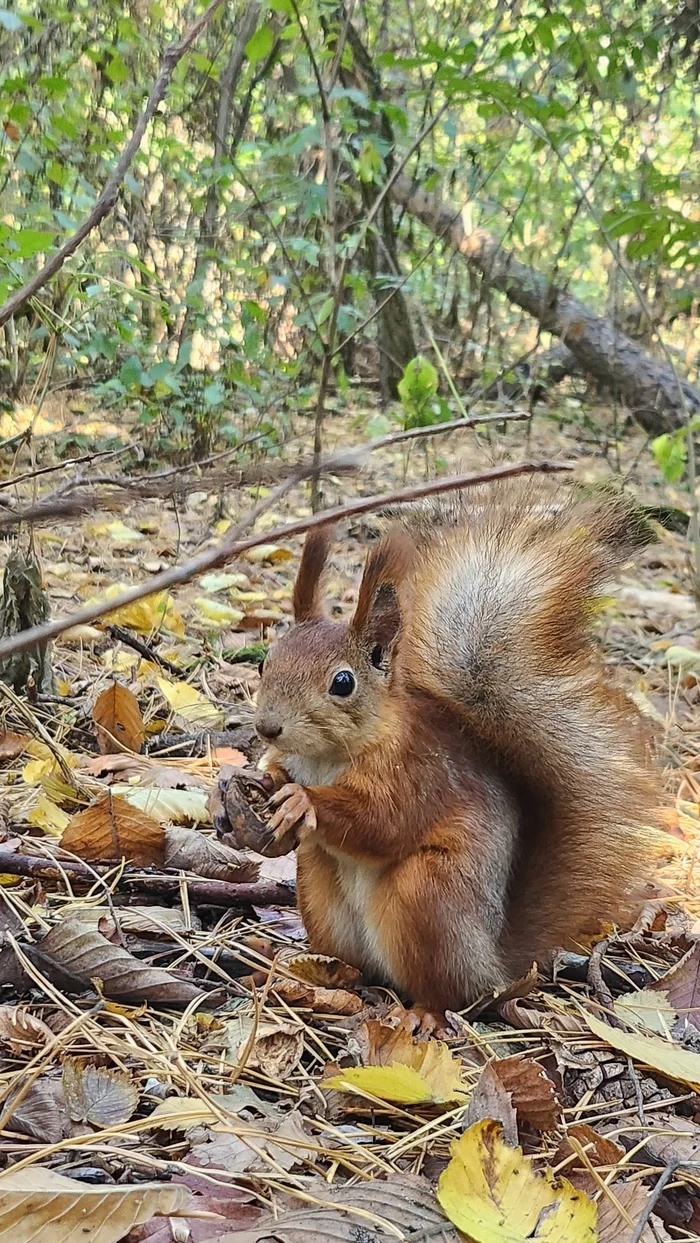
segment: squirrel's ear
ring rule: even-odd
[[[412,549],[410,541],[398,535],[384,540],[371,552],[366,564],[358,596],[357,607],[350,626],[351,633],[368,647],[379,647],[383,653],[392,648],[398,637],[401,627],[401,610],[397,585],[404,579],[410,564]],[[383,657],[379,656],[372,662],[378,664]]]
[[[322,578],[332,543],[332,534],[328,527],[322,527],[307,532],[293,594],[293,607],[295,622],[301,622],[323,617],[321,598],[322,586]]]

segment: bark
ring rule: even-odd
[[[653,436],[684,426],[687,412],[700,412],[700,393],[662,358],[657,358],[618,329],[610,319],[600,316],[568,292],[550,283],[544,275],[520,261],[495,238],[483,229],[465,230],[463,211],[425,192],[407,177],[396,178],[391,192],[396,200],[465,259],[469,266],[478,271],[488,286],[506,294],[511,301],[538,320],[543,329],[558,337],[566,346],[583,370],[620,395],[639,424]]]

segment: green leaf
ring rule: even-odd
[[[438,387],[438,375],[435,367],[422,355],[418,355],[406,365],[401,381],[398,385],[398,392],[406,417],[404,421],[406,427],[423,426],[439,421],[441,415],[439,405],[435,400]]]
[[[657,465],[667,482],[672,483],[678,482],[684,474],[687,456],[686,437],[685,429],[680,429],[675,433],[665,433],[655,439],[651,445],[652,452]]]
[[[119,85],[125,81],[129,76],[129,71],[123,59],[118,53],[115,52],[105,69],[105,73],[115,85]]]
[[[16,248],[17,255],[21,258],[28,258],[39,252],[49,249],[53,244],[55,235],[54,231],[49,231],[29,229],[22,229],[19,233],[13,235],[12,240]]]
[[[268,56],[272,49],[274,44],[274,35],[272,29],[269,24],[265,24],[256,31],[246,45],[245,52],[247,58],[252,65]]]

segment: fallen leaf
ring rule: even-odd
[[[212,755],[213,760],[220,766],[229,765],[236,767],[245,767],[249,761],[242,751],[230,747],[221,747],[213,750]]]
[[[700,942],[696,942],[674,967],[658,980],[653,982],[645,991],[662,995],[674,1010],[696,1028],[700,1028]]]
[[[152,906],[136,907],[119,907],[112,910],[103,905],[83,907],[71,904],[70,917],[96,930],[103,921],[107,920],[113,923],[115,916],[122,932],[130,934],[166,937],[172,932],[183,935],[189,930],[181,908]],[[200,923],[195,917],[191,917],[193,926],[198,927]]]
[[[231,587],[247,588],[250,585],[248,577],[242,573],[237,572],[233,573],[213,573],[203,576],[200,580],[200,585],[205,591],[215,593]]]
[[[613,1183],[610,1189],[610,1194],[601,1196],[598,1205],[598,1243],[631,1243],[636,1224],[644,1212],[650,1195],[650,1189],[640,1182]],[[652,1216],[655,1232],[648,1223],[641,1236],[640,1243],[660,1243],[671,1238],[663,1228],[659,1219]],[[632,1228],[613,1202],[612,1196],[635,1224]]]
[[[620,995],[614,1001],[613,1007],[616,1015],[630,1026],[641,1028],[662,1035],[668,1035],[679,1017],[669,1000],[666,990],[653,991],[650,987]]]
[[[500,1123],[505,1142],[512,1147],[517,1146],[518,1138],[517,1115],[512,1103],[511,1096],[494,1070],[493,1059],[483,1069],[479,1079],[471,1095],[465,1121],[465,1126],[470,1126],[481,1121],[490,1119]]]
[[[259,873],[259,865],[246,854],[223,845],[215,839],[193,829],[167,828],[165,832],[164,867],[190,872],[200,877],[240,883],[256,881]]]
[[[165,851],[165,834],[159,822],[110,790],[100,799],[72,817],[61,837],[61,846],[88,862],[112,862],[125,858],[128,862],[143,866],[162,865]]]
[[[62,918],[38,944],[39,954],[78,979],[86,989],[94,986],[93,981],[100,981],[105,997],[135,1003],[146,1002],[168,1006],[184,1006],[205,995],[197,986],[163,969],[145,965],[121,947],[110,942],[97,931],[68,916]]]
[[[659,1114],[655,1112],[646,1118],[644,1128],[637,1133],[631,1125],[625,1136],[636,1147],[639,1140],[645,1137],[646,1141],[643,1152],[651,1164],[664,1166],[670,1163],[689,1166],[692,1171],[700,1158],[700,1125],[690,1119],[670,1114]]]
[[[336,958],[313,954],[301,954],[284,961],[285,968],[299,980],[316,987],[334,989],[352,988],[362,984],[363,980],[362,973],[356,968]]]
[[[126,547],[133,547],[143,542],[145,537],[141,532],[129,527],[122,520],[118,519],[110,522],[86,523],[86,534],[99,537],[107,536],[111,542]]]
[[[294,1243],[384,1243],[385,1238],[429,1239],[431,1243],[459,1243],[459,1236],[440,1208],[428,1180],[414,1175],[403,1174],[332,1188],[321,1179],[313,1182],[305,1187],[314,1197],[314,1204],[268,1215],[260,1219],[252,1229],[220,1234],[215,1243]]]
[[[70,816],[44,793],[40,793],[37,803],[27,815],[27,822],[40,828],[51,835],[59,838],[70,823]]]
[[[46,1024],[23,1006],[1,1005],[0,1010],[0,1043],[7,1045],[14,1056],[26,1055],[33,1056],[38,1049],[53,1041],[55,1035]]]
[[[23,753],[27,746],[29,739],[16,733],[5,730],[0,733],[0,762],[9,761],[16,759]]]
[[[174,682],[162,676],[156,676],[156,682],[174,717],[175,723],[186,730],[194,728],[218,728],[224,723],[224,713],[194,686],[183,681]]]
[[[486,1119],[473,1125],[452,1146],[452,1160],[439,1179],[437,1199],[450,1219],[474,1243],[520,1243],[528,1239],[545,1239],[550,1243],[596,1243],[596,1205],[564,1179],[557,1181],[550,1172],[537,1173],[524,1157],[521,1149],[509,1147],[503,1141],[499,1124]]]
[[[345,989],[335,988],[330,989],[317,987],[294,980],[279,980],[275,982],[274,989],[278,996],[291,1006],[309,1009],[313,1012],[340,1015],[349,1015],[358,1014],[365,1009],[365,1004],[358,995]]]
[[[137,699],[131,690],[115,681],[98,698],[94,706],[92,716],[96,726],[98,747],[102,754],[109,754],[115,751],[115,743],[132,752],[139,752],[143,744],[145,733],[144,723]]]
[[[556,1130],[563,1123],[563,1108],[557,1097],[555,1085],[539,1063],[520,1055],[491,1060],[488,1065],[510,1096],[519,1120],[540,1131]]]
[[[462,1063],[452,1054],[444,1043],[434,1040],[414,1041],[404,1028],[393,1029],[373,1020],[364,1024],[358,1036],[366,1048],[365,1060],[372,1064],[342,1070],[339,1074],[323,1081],[323,1086],[349,1092],[360,1089],[380,1099],[403,1104],[414,1104],[451,1101],[463,1097],[467,1091],[461,1081]]]
[[[235,627],[242,621],[245,615],[243,611],[223,602],[205,597],[196,597],[193,603],[206,625],[217,628]]]
[[[63,1089],[71,1120],[81,1123],[88,1122],[96,1126],[108,1128],[127,1121],[132,1117],[139,1100],[139,1090],[129,1074],[119,1070],[91,1065],[73,1057],[68,1057],[63,1061],[62,1074]]]
[[[264,562],[277,563],[286,561],[292,559],[293,553],[287,548],[272,544],[262,544],[247,550],[245,554],[246,559],[255,564],[260,564]]]
[[[296,1110],[279,1119],[262,1121],[256,1126],[236,1121],[235,1131],[218,1122],[213,1129],[211,1142],[195,1144],[190,1151],[188,1162],[200,1168],[224,1169],[231,1173],[270,1170],[270,1161],[265,1161],[265,1155],[286,1171],[305,1160],[315,1160],[319,1146],[305,1131],[303,1116]]]
[[[304,1045],[304,1030],[302,1026],[289,1023],[260,1023],[252,1049],[247,1055],[246,1062],[247,1069],[259,1071],[271,1079],[281,1081],[288,1077],[300,1062]],[[241,1042],[238,1052],[240,1057],[248,1043],[247,1039]]]
[[[103,619],[106,624],[118,624],[147,635],[161,628],[181,637],[185,636],[185,625],[168,592],[160,592],[111,611]],[[117,582],[110,585],[102,594],[87,601],[91,604],[108,602],[120,596],[131,584]]]
[[[171,1096],[162,1101],[144,1121],[144,1126],[171,1131],[186,1131],[203,1124],[211,1125],[219,1121],[219,1112],[235,1116],[251,1107],[250,1090],[244,1088],[243,1092],[237,1091],[230,1094],[209,1094],[207,1100],[196,1097]],[[238,1088],[244,1085],[234,1085]]]
[[[13,1108],[13,1098],[19,1095],[21,1083],[7,1101],[6,1106],[9,1112],[8,1129],[30,1136],[40,1142],[53,1145],[58,1143],[68,1134],[70,1123],[61,1083],[57,1080],[40,1079],[33,1083],[21,1100]],[[1,1181],[0,1182],[0,1205],[2,1204]]]
[[[604,1166],[615,1167],[624,1155],[624,1148],[607,1137],[599,1134],[589,1124],[577,1123],[568,1127],[552,1163],[556,1165],[573,1155],[574,1160],[569,1163],[567,1170],[587,1168],[576,1149],[569,1141],[573,1138],[583,1150],[589,1163],[596,1167]]]
[[[182,1186],[143,1183],[136,1186],[90,1186],[47,1169],[37,1166],[16,1171],[10,1170],[0,1174],[0,1243],[77,1243],[78,1239],[89,1239],[91,1243],[119,1243],[133,1226],[148,1220],[157,1214],[176,1215],[191,1207],[190,1193]]]
[[[640,1063],[658,1071],[669,1078],[689,1084],[696,1091],[700,1090],[700,1055],[656,1036],[649,1036],[636,1032],[632,1034],[610,1026],[588,1012],[584,1012],[584,1018],[592,1032],[602,1040]]]
[[[211,822],[208,807],[208,792],[204,789],[167,789],[148,786],[115,783],[112,787],[113,794],[157,821],[194,824]]]

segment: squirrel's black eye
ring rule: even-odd
[[[342,697],[346,697],[352,694],[356,687],[356,680],[351,670],[347,669],[342,669],[334,676],[329,689],[330,694]]]
[[[373,647],[370,658],[373,666],[378,669],[381,668],[383,656],[383,648],[378,644]]]

